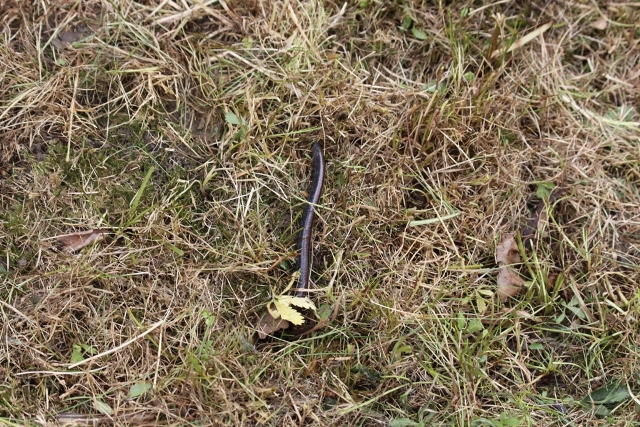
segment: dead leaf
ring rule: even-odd
[[[535,236],[544,229],[544,224],[543,224],[548,216],[548,212],[545,212],[545,208],[548,204],[550,210],[553,204],[566,194],[566,189],[556,187],[552,189],[547,201],[543,199],[539,199],[532,214],[521,231],[522,242],[525,248],[532,248]]]
[[[529,312],[525,310],[516,310],[516,315],[521,318],[529,320],[536,322],[540,322],[542,320]]]
[[[503,303],[510,297],[517,295],[525,283],[518,273],[509,266],[520,262],[521,260],[517,243],[513,233],[508,233],[503,235],[502,241],[496,248],[496,255],[495,253],[496,262],[501,266],[497,279],[498,288],[497,293]]]
[[[57,236],[56,238],[63,246],[63,250],[68,253],[73,253],[87,246],[95,241],[103,238],[108,234],[108,230],[102,229],[96,229],[87,231],[78,232]]]
[[[595,28],[599,30],[604,30],[607,28],[608,24],[608,23],[605,17],[603,16],[601,16],[601,17],[592,23],[591,25]]]
[[[525,282],[519,275],[519,274],[509,267],[506,266],[501,268],[500,272],[497,278],[497,284],[498,286],[497,293],[501,300],[503,302],[519,293]]]
[[[265,339],[269,335],[279,330],[287,329],[290,325],[288,321],[282,318],[277,319],[272,316],[268,310],[260,319],[256,327],[258,335],[260,339]]]
[[[508,233],[503,235],[502,241],[500,243],[496,248],[495,254],[496,262],[500,265],[509,265],[518,263],[521,261],[518,246],[513,233]]]

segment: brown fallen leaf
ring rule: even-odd
[[[63,246],[63,250],[68,253],[73,253],[87,246],[95,241],[103,238],[108,234],[108,230],[104,229],[96,229],[85,231],[56,236],[56,238]]]
[[[496,248],[495,255],[496,262],[501,266],[515,264],[521,262],[518,246],[513,233],[508,233],[503,235],[502,240]]]
[[[504,302],[511,297],[512,297],[518,294],[526,282],[519,276],[519,274],[509,267],[503,265],[497,278],[497,286],[498,284],[497,294],[503,303]]]
[[[545,205],[543,200],[539,200],[532,215],[527,221],[521,232],[521,235],[523,243],[527,248],[531,248],[533,240],[536,235],[543,210]]]
[[[275,319],[267,310],[259,320],[256,326],[257,333],[260,339],[265,339],[269,335],[279,330],[287,329],[290,325],[288,321],[282,318]]]
[[[565,188],[555,187],[552,191],[547,201],[540,199],[537,202],[533,211],[521,231],[522,242],[525,248],[531,249],[536,236],[541,230],[543,228],[541,223],[543,219],[546,221],[545,208],[547,205],[551,206],[567,193]]]
[[[591,26],[599,30],[604,30],[608,27],[608,23],[606,18],[603,16],[600,17],[600,18],[593,22],[592,22]]]
[[[498,286],[497,293],[502,302],[505,302],[509,297],[513,297],[519,293],[525,282],[516,271],[512,269],[509,265],[519,263],[521,260],[518,246],[513,233],[508,233],[503,235],[501,242],[496,248],[495,256],[497,264],[501,267],[497,279]]]

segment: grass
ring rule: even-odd
[[[123,0],[66,3],[42,1],[2,3],[0,107],[0,424],[21,425],[113,423],[117,424],[210,425],[496,426],[637,425],[638,366],[640,153],[638,5],[632,3],[515,2],[321,1],[134,2]],[[297,339],[253,340],[256,322],[273,296],[283,292],[295,271],[295,242],[309,178],[312,141],[323,141],[328,173],[314,237],[313,300],[326,318],[336,306],[336,317],[323,328]],[[497,294],[495,248],[507,232],[516,234],[521,261],[512,267],[527,282],[518,294],[502,302]],[[111,237],[70,255],[61,250],[53,236],[102,227],[112,231]]]

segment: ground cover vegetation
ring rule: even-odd
[[[640,115],[640,7],[636,1],[458,1],[148,0],[27,1],[1,0],[0,13],[0,425],[96,424],[143,425],[540,426],[635,425],[639,401]],[[295,243],[311,171],[311,146],[317,140],[323,142],[327,173],[313,239],[313,310],[305,309],[308,325],[324,321],[313,333],[256,338],[256,324],[272,299],[285,293],[295,271]]]

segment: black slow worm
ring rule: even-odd
[[[311,184],[308,201],[303,211],[302,224],[302,229],[299,242],[299,249],[298,266],[300,274],[297,290],[297,296],[302,297],[306,296],[309,282],[312,260],[311,251],[311,239],[314,220],[314,205],[317,205],[321,196],[325,172],[325,165],[320,141],[313,144],[313,164]]]

